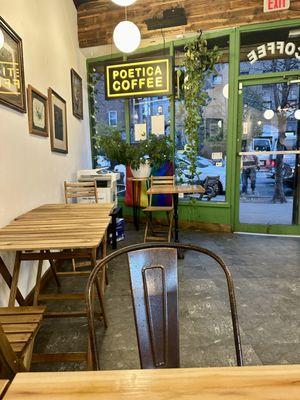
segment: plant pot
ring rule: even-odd
[[[137,169],[132,169],[131,167],[131,171],[134,178],[142,178],[149,177],[151,173],[151,166],[150,166],[148,161],[146,161],[146,164],[141,164],[139,168]]]

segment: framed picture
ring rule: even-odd
[[[29,128],[29,132],[36,135],[48,137],[48,102],[47,97],[38,91],[30,85],[28,85],[28,91],[27,89],[28,97],[28,112]]]
[[[1,16],[0,19],[0,103],[21,112],[26,113],[26,100],[25,91],[24,72],[23,57],[22,40],[5,21]]]
[[[68,153],[67,127],[66,101],[54,91],[49,87],[48,92],[49,113],[50,127],[51,150],[55,152]]]
[[[82,80],[80,76],[78,75],[74,69],[71,69],[71,79],[72,97],[72,101],[73,115],[79,119],[83,119],[83,97],[82,84]]]

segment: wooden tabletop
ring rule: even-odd
[[[9,381],[8,380],[0,379],[0,400],[2,397],[2,395],[9,383]]]
[[[44,205],[34,209],[18,217],[8,225],[0,230],[0,250],[36,250],[59,249],[88,248],[93,248],[98,247],[107,228],[110,221],[109,215],[115,205],[111,203],[103,204],[91,204],[79,203],[77,204],[54,204]]]
[[[128,177],[127,179],[130,181],[139,182],[146,181],[150,180],[150,177]]]
[[[203,187],[199,185],[169,185],[171,186],[165,185],[156,185],[147,190],[147,194],[166,194],[193,193],[205,193],[205,191]]]
[[[235,400],[300,400],[300,365],[240,367],[214,368],[172,369],[142,370],[128,370],[88,372],[30,373],[23,373],[17,374],[5,396],[5,400],[14,400],[18,399],[27,400],[94,400],[218,400],[222,399]]]

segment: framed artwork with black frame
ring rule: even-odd
[[[27,94],[28,92],[28,112],[29,128],[29,132],[36,135],[48,137],[48,98],[30,85],[28,85]]]
[[[26,113],[26,102],[24,72],[23,56],[22,39],[17,34],[6,22],[1,16],[0,19],[0,103],[21,112]]]
[[[48,92],[49,115],[50,125],[50,132],[51,150],[54,152],[64,153],[68,153],[67,123],[66,101],[53,90],[49,87]]]
[[[72,98],[72,103],[73,115],[79,119],[83,119],[83,96],[82,83],[82,79],[74,69],[71,69],[71,78]]]

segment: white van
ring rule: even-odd
[[[260,152],[261,151],[271,151],[272,144],[271,139],[272,138],[264,137],[254,137],[251,146],[250,151]],[[265,154],[261,154],[263,155],[257,155],[258,160],[260,169],[265,170],[263,169],[268,169],[269,165],[269,155]]]

